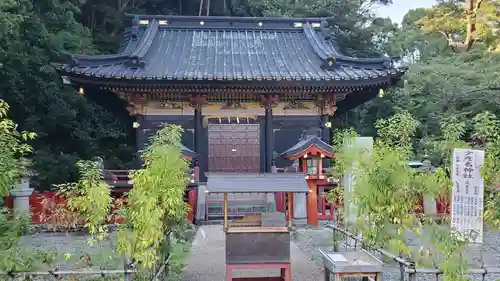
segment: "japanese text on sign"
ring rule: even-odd
[[[483,237],[483,208],[484,184],[483,179],[480,174],[480,170],[484,162],[484,151],[467,149],[454,149],[452,158],[453,162],[453,167],[452,180],[454,184],[452,191],[452,206],[451,215],[452,219],[451,226],[457,231],[475,243],[482,243]]]

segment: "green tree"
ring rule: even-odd
[[[473,144],[477,147],[481,148],[485,150],[485,162],[481,172],[484,178],[485,192],[485,210],[484,214],[486,221],[492,224],[495,229],[500,229],[500,193],[499,189],[500,185],[500,121],[497,116],[489,112],[484,112],[475,116],[474,123]]]
[[[11,188],[21,176],[21,174],[25,168],[21,160],[21,157],[28,153],[32,152],[32,147],[26,142],[35,138],[36,134],[31,132],[19,131],[17,129],[17,125],[11,120],[7,118],[9,107],[7,103],[0,99],[0,197],[8,195]]]
[[[36,151],[33,156],[34,168],[40,175],[38,179],[42,189],[48,189],[55,184],[77,179],[78,174],[75,164],[80,158],[87,159],[100,155],[109,164],[118,168],[124,162],[131,162],[134,150],[126,147],[132,140],[128,136],[132,123],[125,113],[124,106],[117,99],[108,98],[106,110],[98,101],[77,95],[74,89],[64,85],[52,65],[58,58],[61,50],[68,50],[80,53],[95,53],[89,31],[74,18],[79,11],[80,1],[30,1],[11,0],[0,3],[0,78],[3,82],[0,86],[0,95],[12,107],[11,116],[20,129],[36,132],[38,137],[32,144]],[[121,114],[112,115],[109,111],[114,107],[122,107]],[[118,154],[123,159],[116,159]]]
[[[382,46],[385,42],[388,34],[395,31],[396,26],[387,19],[377,18],[371,9],[372,5],[388,4],[390,1],[383,0],[375,1],[353,1],[329,0],[325,1],[311,0],[283,1],[285,0],[249,0],[248,5],[252,8],[253,16],[280,17],[318,17],[331,18],[330,26],[332,35],[341,51],[348,55],[363,57],[380,56],[382,52]]]
[[[188,181],[187,172],[189,163],[181,157],[181,138],[182,128],[175,125],[168,125],[156,133],[152,138],[149,145],[142,153],[144,163],[143,167],[132,174],[134,188],[127,194],[127,203],[123,213],[126,223],[119,229],[118,244],[118,250],[127,256],[136,260],[146,267],[152,267],[160,256],[158,252],[163,248],[167,234],[175,231],[185,220],[187,206],[184,200],[184,192]]]
[[[476,41],[487,45],[493,50],[497,50],[500,42],[496,33],[500,23],[500,15],[498,12],[500,5],[498,1],[490,0],[456,0],[454,1],[444,1],[427,10],[425,15],[419,21],[419,25],[422,31],[429,33],[441,33],[446,39],[450,47],[456,52],[469,52]]]
[[[33,139],[36,135],[30,132],[18,131],[14,122],[7,118],[9,107],[7,103],[0,99],[0,198],[7,195],[14,184],[16,184],[25,168],[22,163],[21,158],[32,151],[31,146],[26,142]],[[29,217],[25,215],[12,214],[0,207],[0,271],[26,270],[30,268],[34,265],[42,264],[51,261],[51,256],[45,253],[41,253],[37,251],[28,251],[20,246],[19,237],[28,230],[29,221]]]
[[[403,112],[377,122],[378,136],[369,157],[358,157],[354,160],[343,156],[339,157],[340,163],[336,163],[340,168],[345,167],[349,168],[354,161],[358,170],[354,190],[349,200],[345,204],[353,203],[357,206],[358,212],[357,228],[361,230],[365,242],[370,245],[385,248],[416,262],[416,267],[426,267],[433,266],[443,271],[444,280],[468,280],[466,274],[467,270],[466,261],[461,257],[467,248],[469,238],[459,239],[451,229],[430,219],[418,216],[415,212],[420,200],[425,196],[437,197],[448,193],[451,183],[443,168],[438,168],[436,172],[430,173],[422,173],[410,167],[408,163],[412,156],[410,152],[413,140],[410,136],[415,136],[418,123],[412,116],[407,113]],[[419,250],[409,245],[408,235],[416,236],[420,240],[421,246]],[[460,130],[450,131],[451,126],[443,126],[443,134],[452,140]],[[341,154],[360,155],[349,150]],[[341,164],[344,159],[348,159],[346,163]]]

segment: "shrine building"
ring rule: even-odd
[[[136,117],[137,145],[140,150],[144,146],[149,135],[155,132],[161,123],[179,124],[184,128],[183,141],[186,150],[195,155],[201,183],[206,181],[209,173],[233,173],[244,174],[271,173],[274,168],[284,172],[294,166],[294,161],[280,155],[298,144],[305,130],[316,128],[321,132],[317,135],[326,145],[331,143],[330,120],[376,97],[382,91],[395,84],[408,68],[386,57],[376,58],[356,58],[341,54],[325,18],[252,18],[131,15],[133,25],[125,30],[123,42],[116,54],[93,56],[70,54],[67,62],[58,67],[60,74],[83,94],[86,90],[95,89],[119,96],[128,103],[127,110]],[[212,210],[207,200],[205,216]],[[247,199],[252,202],[265,199],[260,197]],[[242,209],[256,207],[253,203]]]

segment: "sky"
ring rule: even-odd
[[[425,8],[432,7],[436,2],[436,0],[393,0],[393,4],[386,6],[379,7],[376,11],[376,15],[383,17],[390,17],[393,22],[400,23],[407,12],[412,9],[421,8]]]

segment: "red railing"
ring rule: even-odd
[[[132,187],[133,183],[129,175],[136,170],[104,170],[104,179],[108,185],[115,187]],[[189,184],[199,183],[199,170],[198,166],[193,168],[189,169],[188,174],[189,172]]]
[[[42,192],[34,191],[32,195],[29,197],[29,201],[31,213],[31,220],[33,224],[46,224],[50,223],[49,221],[56,209],[61,209],[60,206],[66,204],[66,200],[59,196],[54,192]],[[123,195],[132,188],[133,184],[129,176],[129,174],[134,170],[105,170],[103,176],[106,183],[113,187],[112,194],[115,200],[119,200],[123,201]],[[186,190],[186,200],[190,206],[190,210],[188,214],[188,220],[193,222],[196,209],[197,199],[197,189]],[[190,180],[190,184],[198,183],[198,167],[189,170]],[[115,208],[112,209],[110,222],[121,222],[123,219],[116,216],[116,211],[120,204],[113,204]],[[12,196],[8,196],[4,198],[4,205],[9,209],[13,209],[14,205],[14,200]]]

